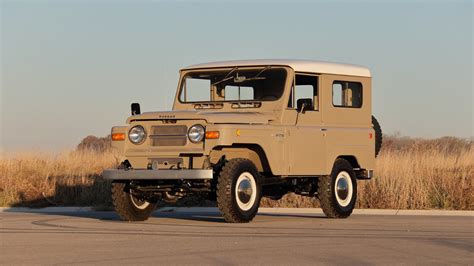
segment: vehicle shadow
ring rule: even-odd
[[[99,174],[85,178],[77,176],[68,177],[56,176],[47,177],[43,184],[31,184],[30,186],[19,191],[16,196],[18,200],[10,205],[13,207],[42,208],[47,207],[70,206],[96,206],[102,208],[112,207],[111,194],[110,189],[111,185],[110,181],[104,180]],[[54,183],[54,188],[50,187],[49,182]]]
[[[88,185],[83,184],[79,185],[55,184],[54,194],[47,196],[43,193],[21,192],[18,195],[19,200],[10,206],[14,208],[3,210],[6,212],[12,212],[33,213],[49,215],[76,217],[95,219],[107,221],[120,221],[119,217],[115,212],[111,201],[110,182],[104,180],[98,176],[94,179],[95,181]],[[152,218],[161,218],[216,223],[226,223],[214,203],[197,199],[188,198],[173,204],[168,204],[162,203],[157,206],[158,209],[152,214]],[[256,217],[282,217],[306,218],[310,219],[326,217],[312,213],[307,215],[301,214],[277,213],[259,212]],[[212,208],[202,208],[198,211],[189,210],[183,211],[176,211],[175,207],[210,207]],[[80,206],[95,206],[93,207],[82,207]],[[167,208],[159,209],[163,207]]]
[[[158,210],[153,213],[152,217],[160,219],[161,218],[181,220],[196,221],[202,222],[221,223],[225,223],[225,221],[218,211],[213,211],[191,212],[171,212],[167,211],[163,212]]]
[[[60,207],[60,208],[15,208],[3,210],[5,212],[39,214],[51,216],[62,216],[83,218],[94,219],[103,221],[118,222],[122,222],[116,212],[112,210],[91,210],[89,207],[77,208]],[[151,216],[149,220],[135,223],[152,223],[165,225],[169,223],[179,227],[179,224],[174,224],[171,220],[182,220],[198,222],[203,222],[215,224],[227,224],[217,209],[214,211],[171,211],[167,210],[163,211],[158,209]],[[306,214],[270,213],[258,213],[255,220],[259,221],[269,221],[265,218],[284,218],[323,219],[328,219],[324,216],[319,214]],[[189,224],[181,224],[184,226],[192,226]]]

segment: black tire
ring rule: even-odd
[[[217,204],[220,211],[226,222],[233,223],[245,223],[250,221],[254,218],[258,211],[261,197],[261,184],[259,174],[256,167],[250,160],[238,158],[239,159],[232,159],[225,164],[218,178],[217,189]],[[250,182],[251,188],[251,193],[248,189],[242,194],[238,194],[238,183],[244,185]],[[246,202],[248,193],[252,194]]]
[[[373,115],[372,118],[372,126],[375,132],[375,155],[376,157],[379,153],[382,146],[383,137],[382,134],[382,130],[380,125],[376,118]]]
[[[145,201],[141,201],[132,195],[129,187],[128,183],[122,182],[112,182],[112,200],[116,211],[122,220],[127,221],[143,221],[147,220],[155,209],[155,203]]]
[[[330,176],[324,176],[319,178],[318,183],[318,196],[323,211],[328,218],[345,218],[350,216],[355,206],[357,194],[357,186],[355,173],[351,164],[347,161],[343,159],[337,159],[334,164],[333,169]],[[336,179],[343,186],[345,181],[348,189],[347,192],[346,197],[340,196],[345,191],[341,189],[341,193],[336,192]],[[344,178],[344,182],[338,180]]]

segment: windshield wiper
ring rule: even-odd
[[[214,86],[221,83],[229,80],[235,77],[231,76],[230,78],[229,75],[236,71],[239,67],[235,67],[229,71],[223,79],[212,84],[210,85]]]
[[[263,77],[259,78],[260,75],[265,71],[271,68],[271,66],[266,66],[265,68],[261,70],[258,74],[253,77],[247,79],[247,80],[258,79],[264,79],[267,77]]]
[[[264,80],[267,78],[265,77],[260,77],[261,74],[268,69],[272,67],[271,66],[267,66],[259,72],[253,77],[248,78],[244,76],[239,77],[237,72],[237,77],[234,78],[234,82],[237,83],[241,83],[249,81],[258,80]]]
[[[260,77],[260,76],[262,73],[270,68],[271,68],[271,66],[267,66],[258,73],[253,77],[248,78],[244,77],[243,77],[240,79],[238,79],[238,76],[235,80],[234,78],[234,82],[238,83],[247,82],[245,81],[260,80],[264,80],[267,78],[265,77]]]
[[[263,72],[271,68],[271,66],[267,66],[259,72],[253,77],[249,78],[244,77],[246,76],[239,77],[237,73],[237,77],[231,76],[229,75],[236,71],[239,67],[234,67],[223,79],[212,84],[212,86],[222,83],[229,80],[234,79],[234,82],[237,83],[241,83],[246,81],[259,80],[263,80],[267,78],[265,77],[259,77]]]

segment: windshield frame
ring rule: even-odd
[[[243,103],[266,102],[279,102],[284,98],[286,93],[288,80],[292,78],[291,75],[290,67],[281,65],[269,65],[241,66],[232,65],[215,68],[204,68],[188,69],[184,69],[180,71],[181,73],[177,91],[175,97],[175,103],[186,104],[208,104],[206,103],[214,104],[237,103]],[[267,100],[264,99],[238,100],[200,101],[182,101],[180,96],[183,92],[186,77],[191,73],[196,72],[205,72],[207,71],[211,72],[222,71],[234,72],[238,70],[262,70],[267,71],[271,69],[277,69],[285,71],[286,76],[282,83],[284,87],[281,95],[277,99]]]

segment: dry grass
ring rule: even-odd
[[[474,209],[472,192],[474,172],[474,151],[472,147],[472,143],[454,138],[445,138],[437,140],[415,140],[409,145],[398,149],[394,149],[387,145],[376,162],[375,178],[369,182],[359,182],[359,206],[369,208],[421,209],[433,208],[450,209]]]
[[[103,169],[112,167],[118,163],[115,155],[111,153],[100,153],[90,150],[83,151],[63,152],[55,155],[44,153],[20,154],[0,158],[0,206],[25,206],[40,207],[48,205],[97,205],[109,203],[108,184],[100,179],[100,175]]]
[[[358,207],[363,208],[427,209],[438,208],[445,209],[474,210],[473,199],[474,153],[472,141],[453,138],[445,138],[434,140],[413,139],[389,136],[386,140],[383,149],[376,162],[375,176],[372,180],[358,182]],[[102,170],[118,164],[117,156],[109,152],[102,153],[86,150],[84,151],[64,152],[56,155],[48,154],[21,154],[0,158],[0,206],[27,206],[38,207],[50,205],[87,206],[110,206],[109,184],[99,178]],[[311,198],[289,194],[278,201],[264,199],[261,206],[284,207],[318,207],[317,201]]]

